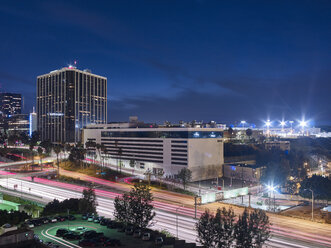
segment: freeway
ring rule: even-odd
[[[291,218],[283,218],[283,216],[279,216],[279,221],[276,217],[271,218],[274,224],[272,228],[273,236],[266,246],[269,247],[288,247],[299,248],[322,247],[331,247],[331,230],[330,225],[326,225],[299,220],[294,220]],[[196,234],[194,230],[194,226],[196,221],[193,217],[194,213],[194,209],[184,206],[179,206],[174,204],[158,201],[154,201],[154,205],[156,209],[156,215],[155,220],[152,224],[154,229],[165,229],[176,236],[178,232],[178,237],[189,242],[196,242]],[[29,193],[41,197],[50,201],[54,199],[63,200],[71,197],[76,198],[81,197],[81,192],[84,188],[80,186],[57,182],[39,178],[34,182],[12,178],[8,180],[8,187],[11,188],[15,185],[23,183],[21,190],[25,193]],[[120,194],[118,193],[100,189],[96,189],[98,205],[97,210],[101,215],[112,217],[113,213],[113,199]],[[0,186],[7,187],[7,181],[0,178]],[[293,222],[297,223],[296,228],[291,228]],[[197,212],[198,216],[201,214],[201,210]],[[280,225],[282,221],[284,225]],[[315,230],[313,233],[311,229]]]

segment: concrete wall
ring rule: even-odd
[[[192,172],[192,181],[196,181],[210,179],[218,177],[222,177],[222,166],[224,162],[224,144],[222,139],[189,139],[188,144],[188,167]]]

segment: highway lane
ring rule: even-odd
[[[153,223],[153,228],[159,230],[164,228],[176,236],[177,231],[176,224],[176,216],[178,219],[178,234],[179,238],[184,239],[190,242],[194,242],[196,238],[194,228],[195,220],[191,217],[193,214],[192,210],[185,207],[180,207],[168,204],[159,203],[159,206],[156,206],[156,215],[155,220]],[[80,198],[83,187],[74,185],[70,185],[69,189],[59,188],[62,187],[67,186],[67,184],[61,184],[56,186],[52,185],[46,185],[34,182],[24,181],[16,179],[9,179],[8,184],[9,188],[13,188],[13,185],[21,185],[22,181],[22,191],[42,197],[51,200],[55,199],[62,200],[73,197],[74,198]],[[320,235],[310,235],[305,233],[295,232],[295,230],[274,230],[274,236],[268,246],[271,247],[295,247],[299,248],[310,247],[331,247],[330,243],[331,243],[330,237],[324,237]],[[113,198],[119,194],[106,191],[97,191],[96,189],[98,203],[99,205],[97,209],[101,215],[112,217],[113,213]],[[0,185],[6,188],[7,184],[6,180],[0,179]],[[19,192],[21,189],[19,186],[18,188]],[[182,216],[188,214],[191,216]],[[179,215],[175,215],[177,211]]]

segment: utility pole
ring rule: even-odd
[[[195,199],[195,220],[197,217],[197,200],[198,196],[196,195],[194,199]]]

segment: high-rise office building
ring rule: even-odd
[[[0,110],[3,116],[8,117],[12,115],[19,114],[21,114],[22,102],[22,98],[21,94],[11,93],[0,93]]]
[[[37,131],[37,115],[35,111],[35,109],[33,106],[33,111],[34,112],[30,113],[29,118],[29,136],[32,136],[33,132]]]
[[[80,141],[81,135],[81,129],[85,126],[91,124],[102,124],[107,123],[107,78],[93,74],[88,70],[79,70],[75,67],[69,66],[37,77],[37,123],[41,136],[41,140],[49,140],[53,142],[76,142]]]

